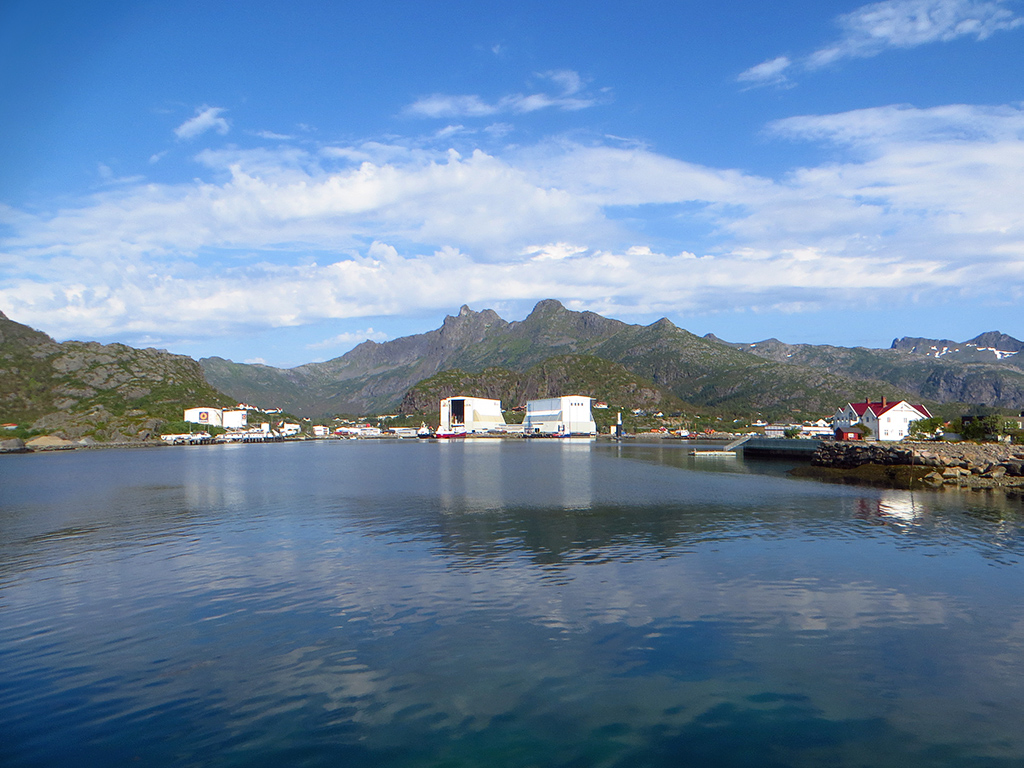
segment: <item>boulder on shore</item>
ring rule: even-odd
[[[21,453],[29,451],[24,441],[20,438],[0,439],[0,453]]]

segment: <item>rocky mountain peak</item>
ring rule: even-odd
[[[1013,337],[998,331],[989,331],[978,336],[965,343],[981,348],[985,348],[997,350],[1005,352],[1018,352],[1024,349],[1024,343]]]
[[[546,299],[538,302],[530,314],[526,319],[539,319],[562,313],[569,312],[560,301],[553,299]]]

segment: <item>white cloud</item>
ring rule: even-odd
[[[266,130],[254,131],[252,135],[269,140],[291,140],[295,138],[293,135],[282,134]]]
[[[813,70],[843,59],[872,57],[890,49],[904,49],[937,42],[947,42],[964,36],[981,41],[1000,31],[1012,30],[1024,25],[1024,18],[1018,16],[1001,0],[887,0],[860,7],[835,19],[843,34],[838,39],[794,62],[784,55],[767,61],[743,71],[736,80],[751,85],[787,85],[791,82],[782,72],[797,66],[805,70]]]
[[[331,349],[348,348],[368,340],[377,341],[383,341],[389,338],[388,334],[380,331],[375,331],[371,326],[366,329],[342,333],[324,340],[307,345],[306,349]]]
[[[757,85],[780,85],[789,81],[784,72],[793,64],[787,56],[780,56],[754,66],[740,74],[737,78],[739,82]]]
[[[478,95],[463,95],[433,94],[419,99],[404,109],[405,113],[412,116],[433,118],[468,117],[484,117],[502,114],[523,114],[550,108],[555,108],[565,111],[581,110],[599,104],[597,98],[584,93],[584,82],[578,73],[571,70],[554,70],[537,74],[538,78],[549,81],[559,87],[556,93],[513,94],[504,96],[493,102],[488,102]]]
[[[946,42],[965,35],[981,41],[998,31],[1013,29],[1024,24],[1024,19],[1018,17],[999,0],[889,0],[864,6],[838,18],[838,23],[844,33],[837,42],[813,53],[807,63],[812,67],[821,66],[842,58],[873,56],[889,48],[908,48],[935,42]]]
[[[9,316],[63,336],[147,335],[165,340],[321,322],[326,319],[370,317],[557,296],[596,310],[622,314],[700,312],[733,306],[762,310],[815,306],[848,307],[950,297],[998,285],[1007,301],[1024,296],[1024,108],[953,105],[928,110],[904,106],[789,118],[768,126],[771,137],[826,142],[846,157],[773,179],[685,162],[636,146],[555,141],[509,150],[505,154],[438,152],[386,142],[326,147],[317,152],[288,148],[201,153],[215,180],[171,185],[131,183],[46,215],[0,209],[10,235],[0,244],[0,306]],[[680,233],[696,221],[706,240],[648,234],[647,206],[674,208]],[[323,343],[349,343],[342,336]]]
[[[405,111],[409,114],[417,116],[433,118],[462,116],[469,117],[487,116],[496,114],[501,110],[498,106],[485,103],[478,95],[456,95],[434,94],[422,98],[407,107]]]
[[[136,175],[121,177],[116,176],[112,168],[103,163],[97,163],[97,174],[102,184],[107,186],[116,185],[133,184],[141,181],[145,178],[140,175]]]
[[[219,115],[227,110],[221,108],[205,106],[197,109],[195,116],[187,120],[175,129],[174,133],[180,139],[191,139],[208,131],[213,130],[222,135],[228,134],[230,126],[227,120]]]

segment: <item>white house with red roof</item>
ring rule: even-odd
[[[931,414],[925,406],[911,404],[905,401],[888,402],[884,396],[880,402],[867,401],[858,403],[848,403],[842,408],[838,409],[833,419],[833,427],[839,439],[859,439],[857,426],[866,427],[870,432],[870,436],[881,441],[897,441],[910,434],[910,424],[921,419],[931,418]]]

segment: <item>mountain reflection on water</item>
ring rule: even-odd
[[[1024,639],[1021,499],[984,493],[879,491],[789,479],[783,463],[691,458],[685,445],[551,441],[340,441],[4,457],[0,470],[0,765],[168,764],[327,765],[1023,765]]]

